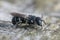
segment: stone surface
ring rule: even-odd
[[[35,5],[30,4],[32,2],[32,0],[30,0],[30,3],[29,0],[28,1],[27,0],[24,2],[24,0],[15,0],[16,1],[12,0],[11,1],[9,0],[7,1],[7,0],[2,0],[0,1],[0,40],[60,40],[60,14],[59,14],[59,10],[60,10],[60,4],[58,0],[55,1],[55,0],[52,1],[52,0],[45,0],[45,1],[41,0],[39,1],[39,0],[36,1],[37,2],[39,7],[38,8],[39,10],[36,9]],[[31,15],[35,15],[41,17],[41,14],[43,14],[43,17],[42,18],[46,22],[46,24],[43,23],[42,29],[40,26],[38,27],[36,26],[37,29],[35,29],[33,28],[31,29],[32,28],[24,29],[24,28],[14,28],[15,26],[12,25],[11,23],[11,20],[13,16],[10,15],[11,12],[18,12],[18,13],[22,13],[26,15],[32,14]],[[27,4],[32,5],[32,6],[29,7]],[[41,5],[42,5],[41,8],[39,3],[41,2]],[[42,11],[40,9],[43,8],[44,10]],[[46,5],[44,4],[46,2]],[[47,5],[47,7],[45,7]],[[45,8],[47,8],[46,10]],[[56,3],[56,5],[55,4]],[[42,7],[42,6],[44,6]],[[13,1],[14,1],[14,2]],[[57,2],[57,3],[56,2]],[[53,4],[54,4],[54,5]],[[56,5],[57,5],[57,6]],[[28,7],[27,6],[28,6]]]

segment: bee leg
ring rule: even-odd
[[[15,26],[15,28],[19,28],[19,23],[21,26],[21,23],[19,22],[17,22]]]
[[[28,29],[28,25],[29,26],[27,22],[27,18],[25,24],[26,24],[24,28],[25,29],[29,30]]]
[[[18,23],[16,23],[13,28],[16,29],[18,25]]]
[[[29,24],[29,28],[34,29],[34,28],[33,24]]]
[[[24,27],[25,30],[29,28],[26,27],[28,26]]]
[[[46,26],[46,23],[43,19],[42,21]]]

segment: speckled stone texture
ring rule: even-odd
[[[32,3],[34,2],[33,0],[0,0],[0,40],[60,40],[60,0],[35,0],[35,1],[36,4]],[[15,12],[20,13],[27,15],[30,15],[28,14],[38,16],[42,18],[46,23],[47,24],[41,23],[44,25],[42,27],[38,26],[33,26],[37,28],[38,29],[31,28],[33,29],[29,28],[27,29],[21,28],[14,28],[16,27],[11,24],[11,20],[13,16],[10,15],[11,12]],[[41,13],[43,16],[44,17],[41,17]]]

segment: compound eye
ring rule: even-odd
[[[36,16],[36,20],[35,20],[37,25],[42,26],[42,22],[41,18],[37,17]]]
[[[42,21],[40,20],[38,20],[37,24],[41,26],[42,26]]]

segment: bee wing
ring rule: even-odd
[[[11,13],[12,16],[23,17],[27,16],[26,15],[18,13]]]

